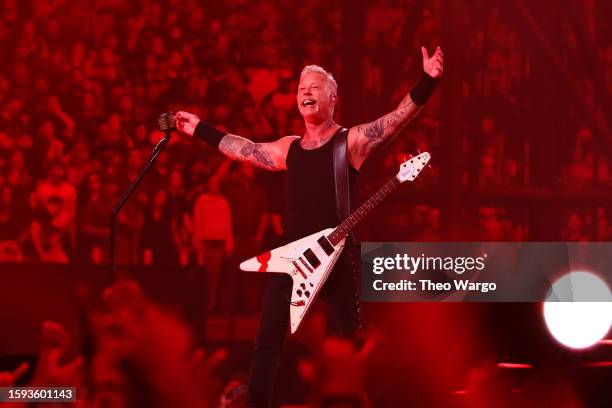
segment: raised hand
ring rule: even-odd
[[[158,406],[187,407],[197,407],[208,406],[201,401],[208,390],[202,390],[193,374],[193,369],[204,357],[203,353],[192,356],[192,342],[190,330],[178,317],[154,304],[146,297],[139,285],[133,282],[121,282],[105,290],[103,296],[105,312],[94,317],[93,325],[98,345],[96,365],[103,370],[106,364],[111,367],[133,387],[137,385],[149,391],[144,397],[158,402]],[[108,381],[102,376],[94,381]]]
[[[425,73],[434,78],[441,78],[443,71],[443,53],[440,47],[438,45],[434,54],[430,57],[426,48],[421,46],[423,61],[423,69]]]
[[[45,321],[42,327],[42,331],[41,346],[39,354],[39,359],[32,382],[32,386],[78,386],[81,382],[81,368],[83,360],[80,356],[70,361],[63,361],[64,355],[68,347],[70,341],[67,333],[63,326],[57,323]]]
[[[0,372],[0,387],[10,387],[15,386],[18,380],[26,374],[30,367],[27,362],[22,362],[13,372]]]
[[[200,121],[200,119],[194,114],[188,112],[180,111],[174,115],[177,128],[179,131],[192,136],[195,130],[195,128]]]

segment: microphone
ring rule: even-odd
[[[173,113],[171,112],[165,112],[160,115],[158,119],[159,129],[161,132],[165,132],[168,136],[172,130],[176,130],[176,124]]]

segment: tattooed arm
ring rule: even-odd
[[[289,147],[292,141],[299,137],[291,136],[284,137],[276,141],[268,143],[256,143],[242,137],[231,134],[226,134],[221,140],[219,146],[219,150],[230,159],[241,161],[246,161],[256,166],[269,170],[286,170],[286,158]]]
[[[359,169],[369,154],[382,144],[391,140],[397,135],[404,126],[408,123],[421,111],[422,107],[415,104],[410,97],[410,95],[406,95],[395,110],[379,118],[372,122],[358,125],[350,129],[348,139],[349,156],[351,163],[355,168]]]
[[[299,136],[290,136],[284,137],[276,141],[268,143],[255,143],[243,137],[215,130],[220,140],[218,147],[221,152],[230,159],[248,162],[256,166],[269,170],[286,170],[286,158],[290,143]],[[177,129],[181,132],[193,136],[200,121],[196,115],[188,112],[180,111],[175,114]]]
[[[393,139],[405,125],[413,119],[420,111],[427,98],[435,86],[435,82],[443,75],[443,53],[440,47],[437,47],[433,55],[429,56],[426,47],[421,47],[424,75],[419,82],[401,102],[395,110],[370,123],[359,125],[350,129],[348,137],[349,158],[351,163],[355,168],[359,169],[363,162],[372,151],[382,144]],[[414,101],[410,96],[414,95]]]

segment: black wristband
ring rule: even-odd
[[[421,106],[425,104],[428,98],[434,91],[438,83],[438,79],[432,77],[424,72],[420,79],[410,91],[410,96],[413,102],[417,105]]]
[[[219,130],[205,122],[201,120],[196,127],[193,135],[194,137],[204,141],[213,147],[218,148],[220,143],[222,139],[226,133]]]

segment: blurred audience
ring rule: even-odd
[[[404,51],[436,46],[441,32],[441,1],[381,0],[367,2],[362,51],[362,83],[354,84],[342,82],[342,2],[277,0],[267,2],[171,0],[161,2],[104,0],[66,1],[0,0],[0,52],[5,63],[0,65],[0,262],[107,263],[108,217],[114,203],[140,171],[160,134],[154,127],[159,112],[182,109],[193,111],[218,127],[261,141],[303,132],[303,124],[295,106],[295,88],[301,67],[318,63],[333,72],[342,87],[363,86],[367,121],[398,103],[419,73],[419,55]],[[221,296],[243,311],[256,310],[258,286],[237,277],[237,262],[277,244],[282,233],[282,183],[276,174],[262,173],[246,164],[230,164],[204,144],[176,136],[117,219],[117,261],[124,265],[198,266],[207,272],[210,310],[219,309]],[[244,379],[232,377],[224,384],[215,369],[228,357],[224,349],[209,354],[194,346],[189,330],[180,319],[148,300],[135,283],[121,283],[105,290],[102,309],[88,315],[93,343],[92,356],[74,356],[66,330],[58,323],[44,322],[37,365],[23,363],[0,374],[0,385],[80,386],[79,407],[171,407],[244,406]],[[544,164],[532,162],[533,142],[544,135],[530,130],[528,113],[536,110],[529,87],[535,79],[532,44],[523,39],[504,2],[478,1],[459,17],[468,29],[462,85],[465,129],[459,154],[465,157],[462,178],[465,190],[499,190],[530,187],[533,168]],[[363,348],[326,334],[323,314],[313,313],[303,336],[311,337],[309,353],[299,364],[299,373],[311,391],[308,398],[315,405],[370,406],[364,389],[365,359],[374,342],[371,337]],[[558,140],[564,163],[553,188],[610,188],[612,163],[600,134],[568,105],[554,113],[568,125]],[[386,157],[367,169],[360,184],[365,192],[375,191],[410,154],[420,151],[441,152],[445,137],[440,132],[440,93],[435,93],[417,122],[384,152]],[[441,241],[441,208],[426,199],[426,203],[405,205],[397,211],[381,211],[369,229],[388,240]],[[466,237],[488,241],[521,241],[528,238],[526,207],[495,204],[462,208]],[[612,46],[609,42],[609,20],[599,11],[605,0],[585,1],[586,34],[594,46],[602,81],[595,83],[579,68],[571,67],[590,107],[600,95],[612,95]],[[560,225],[562,238],[569,241],[608,241],[612,240],[611,206],[568,209]],[[561,60],[575,61],[578,41],[573,29],[565,27]],[[439,161],[429,173],[436,185],[443,165]],[[415,10],[418,26],[410,26]]]
[[[78,352],[75,343],[61,324],[48,321],[43,322],[39,351],[34,365],[24,361],[12,370],[0,372],[0,386],[67,387],[76,387],[77,403],[70,406],[89,407],[202,407],[216,406],[223,387],[215,371],[227,357],[227,349],[221,348],[209,354],[194,345],[191,332],[185,323],[176,316],[149,300],[138,285],[132,282],[123,282],[110,287],[104,291],[101,308],[89,312],[86,333],[81,333],[90,336],[91,350],[82,354]],[[14,408],[28,405],[12,404]]]
[[[232,226],[232,211],[228,202],[219,190],[219,181],[217,177],[210,177],[208,185],[208,190],[200,195],[195,202],[193,213],[193,244],[196,254],[197,264],[206,269],[208,281],[208,302],[210,311],[217,306],[217,297],[219,290],[220,275],[223,259],[231,254],[234,249],[234,236]]]
[[[52,246],[57,260],[106,262],[106,211],[139,171],[159,135],[153,126],[158,113],[170,109],[191,109],[219,127],[262,141],[303,131],[294,98],[297,76],[303,64],[318,63],[333,71],[343,87],[340,68],[341,4],[318,1],[279,6],[276,1],[252,4],[239,0],[218,4],[188,1],[155,3],[149,0],[128,3],[104,0],[38,2],[3,0],[0,16],[2,54],[9,63],[0,68],[0,186],[9,186],[12,205],[3,204],[2,217],[10,224],[2,243],[2,259],[49,260]],[[478,13],[467,13],[464,19],[486,21],[470,35],[466,58],[484,64],[468,64],[463,87],[468,125],[463,146],[468,160],[463,180],[469,188],[519,187],[528,184],[531,172],[531,135],[520,133],[515,121],[531,106],[527,83],[532,80],[531,55],[501,3],[492,3]],[[152,171],[155,182],[145,183],[118,219],[118,259],[122,264],[169,262],[184,266],[202,263],[202,250],[195,247],[191,217],[195,202],[209,186],[207,179],[218,170],[219,155],[204,145],[175,137]],[[374,116],[396,103],[406,93],[419,69],[418,55],[396,51],[411,48],[403,41],[406,29],[414,29],[413,49],[440,38],[440,2],[431,2],[422,8],[413,0],[379,1],[366,5],[362,84]],[[274,242],[282,230],[280,200],[268,192],[248,203],[264,203],[246,211],[238,193],[247,186],[257,198],[272,179],[257,170],[227,171],[216,181],[231,206],[237,254],[248,254]],[[610,185],[610,159],[599,147],[599,137],[589,125],[575,120],[575,137],[561,144],[567,159],[559,182],[567,187]],[[416,125],[387,150],[384,165],[370,170],[362,183],[368,191],[415,150],[439,151],[441,142],[438,92]],[[601,39],[607,23],[596,13],[598,1],[588,3],[588,32],[597,48],[606,85],[612,76],[612,47]],[[408,229],[407,236],[438,240],[439,208]],[[594,83],[587,77],[579,78],[590,101],[595,101]],[[421,10],[418,27],[406,27],[411,9]],[[608,236],[604,226],[588,231],[588,240]],[[162,231],[169,232],[163,246],[147,241]],[[566,54],[575,51],[575,34],[569,29]],[[480,211],[473,231],[488,217]],[[395,219],[390,214],[383,224],[396,228]],[[566,116],[576,117],[570,106]],[[431,177],[440,177],[435,167]],[[510,222],[523,222],[513,216]]]

